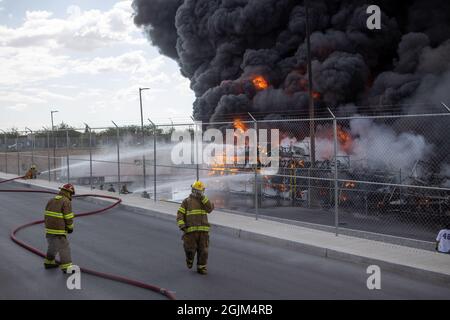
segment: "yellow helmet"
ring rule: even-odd
[[[192,189],[200,191],[204,191],[205,189],[205,184],[202,182],[197,180],[197,181],[194,182],[191,187],[192,187]]]
[[[36,169],[37,168],[36,165],[31,165],[31,169]]]

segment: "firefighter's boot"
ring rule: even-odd
[[[202,275],[207,275],[207,270],[206,266],[197,266],[197,272]]]
[[[45,259],[44,261],[44,265],[45,269],[50,269],[59,267],[58,266],[58,265],[55,260],[51,260]]]
[[[187,268],[191,269],[193,266],[193,260],[186,260],[186,262]]]

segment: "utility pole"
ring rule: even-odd
[[[307,52],[308,74],[309,103],[310,132],[310,152],[311,166],[314,167],[315,165],[315,125],[314,121],[315,115],[314,105],[313,90],[312,67],[311,56],[310,37],[311,29],[310,31],[309,10],[309,1],[307,0],[305,1],[306,19],[306,36]]]
[[[315,137],[315,112],[314,107],[313,86],[312,67],[312,63],[310,39],[311,32],[310,28],[309,9],[309,0],[305,0],[306,26],[306,39],[307,53],[308,75],[308,83],[309,105],[309,115],[310,123],[309,127],[310,131],[310,173],[312,171],[312,175],[314,178],[316,174],[315,169],[316,156]],[[317,190],[315,187],[316,183],[313,181],[313,188],[308,190],[308,202],[314,204],[316,203],[317,197]],[[311,174],[308,178],[311,180]],[[311,186],[311,181],[309,183]]]

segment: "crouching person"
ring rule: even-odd
[[[444,229],[440,230],[440,231],[437,236],[436,241],[436,251],[440,252],[441,253],[450,254],[450,223],[448,223],[445,227]]]

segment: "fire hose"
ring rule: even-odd
[[[105,273],[82,267],[79,267],[81,271],[87,274],[123,283],[155,292],[163,295],[171,300],[175,300],[174,294],[168,290],[154,285],[148,284],[124,277]],[[19,231],[32,226],[45,223],[45,220],[38,220],[22,225],[13,230],[10,235],[11,240],[20,246],[33,253],[44,258],[46,256],[43,252],[19,239],[15,236]],[[73,198],[92,197],[115,200],[115,202],[104,208],[74,215],[78,218],[99,214],[111,209],[120,204],[122,200],[116,197],[110,196],[90,194],[75,195]],[[17,192],[22,193],[32,193],[55,194],[57,192],[41,190],[0,190],[0,192],[13,193]],[[18,177],[8,180],[0,181],[0,184],[24,178],[25,177]]]

